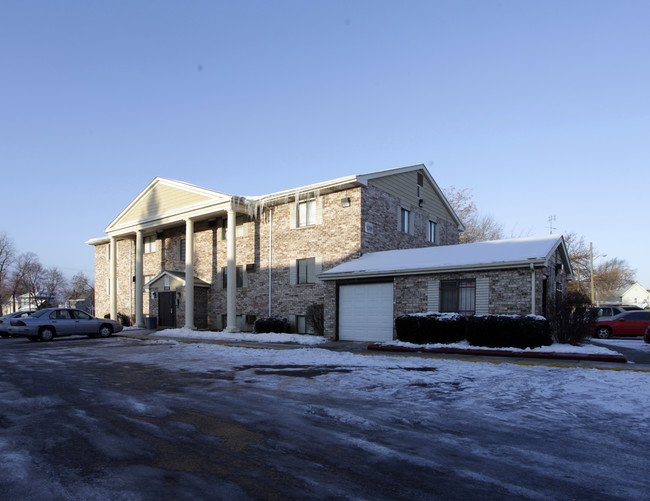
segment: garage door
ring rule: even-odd
[[[369,284],[342,285],[339,289],[339,340],[374,341],[389,341],[393,339],[393,283],[374,283]]]

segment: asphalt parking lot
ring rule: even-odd
[[[166,340],[115,337],[107,339],[63,338],[47,343],[30,343],[23,339],[0,339],[0,486],[4,499],[345,499],[639,499],[650,490],[647,477],[648,413],[647,374],[639,372],[494,362],[480,363],[420,356],[365,356],[347,351],[312,349],[258,349]]]

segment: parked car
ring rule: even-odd
[[[31,341],[51,341],[54,337],[72,335],[87,335],[91,337],[99,336],[105,338],[122,330],[122,325],[116,321],[105,319],[95,318],[80,310],[68,308],[48,308],[37,311],[28,317],[11,320],[9,331],[10,335],[27,337]]]
[[[650,325],[646,330],[644,335],[644,339],[645,343],[646,343],[650,344]]]
[[[8,337],[10,324],[11,319],[18,318],[23,318],[28,316],[35,312],[32,310],[24,310],[5,315],[0,318],[0,337]]]
[[[596,322],[595,335],[596,337],[604,339],[614,336],[643,336],[650,325],[650,311],[640,310],[626,311],[609,319],[601,319]]]
[[[592,308],[596,311],[596,319],[606,318],[610,318],[625,312],[628,311],[639,310],[643,309],[639,307],[631,305],[603,305]]]

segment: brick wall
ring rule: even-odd
[[[362,240],[362,253],[399,249],[416,248],[437,245],[448,245],[457,244],[459,240],[459,233],[457,225],[450,221],[430,215],[425,209],[412,205],[407,207],[403,206],[399,198],[372,186],[364,186],[361,218]],[[413,228],[410,234],[405,233],[400,231],[398,214],[401,207],[409,210],[413,218]],[[433,244],[427,240],[427,226],[429,221],[437,222],[437,244]],[[366,223],[372,223],[373,233],[366,232]]]

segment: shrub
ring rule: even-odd
[[[117,321],[123,326],[127,327],[132,325],[131,321],[129,316],[118,311],[117,316]],[[105,319],[110,319],[110,314],[111,313],[103,315]]]
[[[454,343],[463,340],[465,336],[465,318],[457,314],[447,314],[430,313],[422,315],[405,315],[398,317],[395,321],[397,337],[400,341],[410,342],[416,344]]]
[[[593,334],[594,325],[596,320],[596,312],[592,307],[589,297],[580,292],[575,291],[568,294],[566,300],[558,304],[553,312],[551,325],[553,338],[556,342],[565,344],[580,345]]]
[[[254,323],[254,333],[284,333],[289,332],[289,324],[286,318],[276,317],[266,317],[257,319]]]
[[[317,335],[324,336],[324,308],[323,304],[312,304],[307,308],[306,313],[307,320],[313,326],[314,332]]]
[[[118,312],[117,316],[117,320],[121,325],[126,327],[131,326],[131,321],[129,316],[123,313],[119,312]]]
[[[503,315],[482,315],[467,318],[467,341],[474,346],[482,346],[494,348],[506,348],[511,347],[524,349],[553,344],[548,323],[543,317],[533,316]]]

